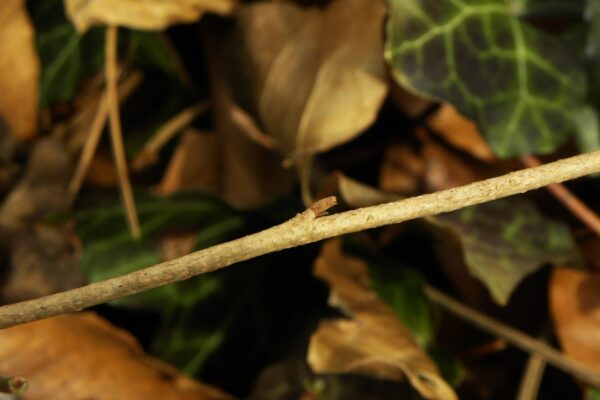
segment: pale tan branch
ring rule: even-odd
[[[117,62],[117,26],[108,26],[106,29],[106,60],[105,64],[106,86],[107,101],[110,125],[110,132],[114,158],[120,187],[128,223],[132,236],[136,239],[140,238],[141,234],[137,211],[128,172],[120,118],[117,83],[118,79]]]
[[[69,193],[72,198],[75,198],[81,187],[90,167],[102,134],[105,125],[108,118],[108,112],[107,95],[105,90],[98,103],[96,113],[92,122],[73,176],[69,186]],[[119,101],[121,101],[129,96],[142,81],[142,74],[139,72],[133,72],[123,83],[119,88]]]
[[[271,228],[236,240],[211,247],[183,257],[124,275],[75,289],[28,301],[0,307],[0,329],[6,327],[78,310],[213,271],[255,257],[341,235],[460,209],[472,205],[482,203],[539,188],[554,183],[576,178],[600,171],[600,150],[536,167],[522,170],[460,187],[398,201],[317,218],[313,210],[326,211],[320,206],[314,207],[284,223]]]
[[[537,354],[544,361],[596,387],[600,387],[600,376],[592,371],[588,368],[577,361],[570,359],[557,350],[540,341],[501,322],[487,316],[462,304],[436,289],[428,286],[426,292],[429,298],[441,307],[485,331],[505,340],[515,346],[530,353]],[[537,366],[542,369],[543,372],[543,366]]]
[[[538,399],[539,390],[546,367],[546,362],[542,356],[536,353],[533,353],[529,356],[518,392],[516,400],[534,400]]]

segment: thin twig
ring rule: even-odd
[[[132,236],[136,239],[140,238],[141,234],[138,217],[128,172],[122,133],[119,111],[119,107],[117,87],[117,26],[108,26],[106,29],[106,58],[105,69],[108,107],[109,111],[110,129],[114,157],[120,186],[128,223]]]
[[[107,120],[108,116],[107,94],[105,90],[98,103],[96,113],[91,125],[74,174],[69,186],[69,193],[72,198],[75,198],[80,189],[87,174]],[[142,74],[138,72],[133,72],[123,83],[119,88],[119,102],[129,96],[142,80]]]
[[[515,346],[527,352],[537,354],[546,362],[584,381],[597,387],[600,387],[600,376],[592,372],[589,368],[574,360],[569,359],[559,351],[534,338],[462,304],[443,293],[432,287],[428,286],[426,292],[429,298],[441,307],[485,331],[503,339]]]
[[[534,353],[529,356],[521,384],[518,391],[517,400],[536,400],[538,397],[539,389],[545,370],[546,362],[542,356],[536,353]]]
[[[597,235],[600,236],[600,217],[576,196],[564,185],[559,183],[556,183],[548,185],[547,189],[567,208]],[[541,165],[541,162],[535,157],[531,155],[521,156],[521,158],[524,164],[530,168]]]
[[[106,94],[103,94],[99,102],[96,114],[92,122],[88,136],[86,140],[80,157],[73,176],[69,186],[69,194],[71,198],[75,198],[81,187],[86,176],[95,153],[108,117],[108,108],[106,98]]]
[[[133,166],[133,170],[141,170],[145,168],[149,165],[155,162],[162,147],[171,140],[174,136],[193,122],[197,117],[208,109],[208,101],[202,103],[198,103],[186,108],[171,118],[158,130],[144,146],[140,152],[134,157]]]
[[[28,301],[0,307],[0,328],[2,328],[82,309],[223,268],[232,264],[270,253],[342,235],[451,211],[536,189],[550,184],[580,177],[600,171],[600,150],[531,168],[526,169],[459,187],[384,204],[362,208],[315,219],[315,213],[310,209],[286,222],[263,231],[236,240],[221,244],[169,261],[124,275],[71,290]]]

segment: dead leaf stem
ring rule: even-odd
[[[69,186],[69,194],[74,198],[79,191],[84,180],[95,153],[108,117],[108,108],[106,100],[106,93],[101,98],[99,102],[96,114],[91,124],[89,134],[86,140],[74,174]]]
[[[107,91],[106,89],[99,101],[96,109],[96,113],[92,122],[74,174],[69,186],[69,193],[72,198],[76,196],[80,189],[86,176],[94,156],[108,117]],[[130,95],[140,83],[142,79],[142,74],[138,72],[133,74],[123,82],[122,87],[119,88],[119,102]]]
[[[429,298],[435,303],[449,312],[491,334],[495,336],[503,339],[526,352],[539,355],[543,361],[576,377],[596,387],[600,387],[600,376],[579,362],[568,358],[559,351],[549,346],[540,340],[530,336],[464,305],[432,287],[428,286],[426,292]]]
[[[65,313],[77,311],[96,305],[223,268],[229,265],[270,253],[311,243],[333,237],[451,211],[536,189],[550,184],[580,177],[600,171],[600,150],[531,168],[526,169],[459,187],[393,202],[316,218],[315,208],[321,213],[327,210],[319,204],[286,222],[263,231],[192,253],[183,257],[117,277],[87,285],[83,287],[19,303],[0,307],[0,329]],[[588,380],[600,386],[600,379],[587,373]],[[553,360],[572,368],[571,364],[567,364],[553,352]],[[584,376],[581,371],[577,370],[577,376]]]
[[[540,354],[534,353],[529,356],[521,384],[518,391],[517,400],[534,400],[538,399],[539,389],[545,370],[546,362]]]
[[[106,29],[106,59],[105,68],[107,97],[110,125],[110,131],[114,157],[120,186],[128,223],[132,236],[136,239],[140,238],[141,232],[134,198],[128,173],[119,112],[119,105],[117,87],[118,74],[117,61],[117,26],[108,26]]]
[[[178,133],[191,124],[196,118],[207,110],[209,106],[209,102],[203,102],[192,105],[186,108],[167,121],[146,143],[140,152],[136,156],[133,163],[134,170],[141,170],[145,168],[149,165],[155,162],[161,149]]]

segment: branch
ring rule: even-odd
[[[117,85],[118,79],[117,65],[118,27],[111,25],[106,28],[105,48],[106,56],[105,68],[106,86],[106,90],[108,109],[108,114],[110,125],[110,133],[115,164],[128,224],[132,235],[134,239],[139,239],[141,235],[138,216],[128,171],[119,110],[119,98]]]
[[[578,378],[596,387],[600,387],[600,376],[578,361],[568,357],[559,351],[551,347],[540,340],[532,337],[507,325],[460,303],[442,292],[428,285],[425,290],[429,298],[439,306],[445,309],[449,312],[487,332],[505,340],[511,344],[525,351],[538,356],[541,360]],[[537,364],[538,374],[543,374],[543,365],[538,361],[533,364]]]
[[[539,188],[554,183],[576,178],[600,171],[600,150],[536,167],[522,170],[460,187],[389,203],[354,210],[328,216],[319,217],[332,203],[331,199],[322,200],[308,210],[286,222],[268,229],[236,240],[221,244],[169,261],[124,275],[71,290],[28,301],[0,307],[0,329],[56,315],[79,310],[202,274],[217,270],[235,263],[270,253],[341,235],[460,209],[472,205],[482,203]]]

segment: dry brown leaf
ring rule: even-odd
[[[426,137],[424,140],[422,152],[426,164],[425,183],[428,190],[433,191],[443,190],[468,184],[488,177],[483,172],[479,165],[470,162],[460,155],[437,142]]]
[[[118,187],[118,180],[117,173],[110,149],[106,147],[100,147],[97,151],[89,166],[85,179],[85,184],[94,187],[108,189],[114,189]]]
[[[206,12],[211,12],[223,15],[229,14],[233,9],[237,0],[64,0],[66,10],[69,17],[79,32],[85,32],[91,27],[97,25],[113,25],[122,26],[134,29],[151,30],[162,30],[174,24],[195,22]]]
[[[356,372],[393,380],[401,380],[404,374],[423,397],[430,399],[458,399],[453,390],[441,377],[435,365],[418,346],[407,329],[388,306],[384,304],[370,288],[367,267],[363,261],[343,254],[340,239],[325,242],[314,267],[314,274],[328,283],[331,289],[330,303],[338,307],[352,318],[324,321],[311,337],[307,359],[310,366],[316,373],[341,373]]]
[[[202,132],[198,131],[193,128],[188,128],[183,133],[160,184],[157,190],[160,194],[167,195],[178,191],[187,189],[206,190],[211,192],[218,193],[219,185],[219,164],[218,139],[216,134],[212,132]]]
[[[91,312],[65,315],[5,329],[0,331],[0,375],[7,376],[21,375],[27,377],[30,386],[23,400],[51,399],[64,400],[92,399],[101,400],[123,399],[134,400],[158,399],[165,400],[185,399],[190,400],[228,400],[233,398],[217,389],[200,383],[179,373],[176,369],[144,353],[137,341],[127,332],[117,328]]]
[[[20,140],[32,138],[36,133],[38,120],[38,100],[40,64],[34,41],[34,30],[26,9],[25,0],[4,0],[0,9],[0,60],[0,115],[12,135]]]
[[[420,97],[408,91],[394,82],[391,86],[390,91],[390,98],[405,114],[411,118],[416,119],[420,117],[435,104],[432,100]]]
[[[566,268],[554,268],[549,287],[550,309],[558,339],[566,354],[595,371],[600,372],[600,273],[589,273]]]
[[[480,159],[486,161],[494,161],[496,158],[492,151],[483,138],[478,128],[472,121],[458,113],[458,111],[451,105],[445,102],[437,112],[427,119],[427,122],[431,128],[445,139],[448,143],[457,148],[463,150]]]
[[[10,247],[6,258],[8,262],[3,273],[3,282],[0,288],[0,294],[3,301],[8,303],[27,300],[82,286],[86,283],[85,276],[78,264],[82,251],[82,247],[79,239],[69,227],[59,227],[40,224],[36,224],[32,226],[10,231],[4,241]]]
[[[386,8],[380,0],[336,0],[325,9],[305,8],[286,2],[267,2],[251,4],[240,8],[236,16],[236,32],[232,35],[230,47],[233,57],[237,58],[233,65],[240,66],[240,70],[231,71],[237,99],[260,123],[268,134],[274,138],[279,148],[286,154],[303,154],[323,151],[352,139],[373,122],[388,89],[387,77],[382,52],[382,25]],[[243,92],[248,86],[250,92]]]
[[[584,258],[584,264],[591,270],[596,272],[600,272],[600,238],[594,234],[590,234],[584,237],[580,237],[577,239],[579,247]]]
[[[69,156],[60,142],[48,138],[38,140],[35,144],[28,162],[25,174],[0,206],[0,226],[7,228],[15,228],[31,222],[40,217],[51,213],[64,212],[70,207],[71,201],[68,195],[68,184],[72,168]]]
[[[400,200],[402,197],[392,193],[382,191],[370,186],[357,181],[342,174],[338,174],[338,189],[341,197],[351,208],[357,208],[366,207],[389,202]]]
[[[425,165],[424,182],[425,186],[428,191],[434,191],[443,190],[468,184],[477,181],[500,175],[511,171],[515,169],[514,163],[511,161],[491,163],[487,163],[458,150],[441,142],[436,138],[430,136],[423,128],[417,128],[417,133],[422,143],[421,155]]]
[[[193,252],[196,246],[197,236],[197,232],[168,232],[160,236],[157,244],[158,252],[162,261],[167,261],[182,257]]]
[[[188,162],[204,162],[211,170],[205,172],[206,178],[200,183],[210,190],[215,184],[219,196],[235,207],[244,208],[255,207],[276,196],[289,192],[296,180],[291,171],[283,168],[281,155],[259,140],[255,140],[256,136],[261,134],[251,120],[242,116],[232,99],[228,84],[228,78],[224,75],[225,65],[220,49],[224,47],[221,40],[222,36],[208,29],[205,32],[206,55],[212,91],[211,109],[215,126],[215,132],[208,133],[211,137],[206,137],[197,142],[195,154],[182,148],[182,152],[189,153]],[[185,162],[176,169],[184,176]]]
[[[379,177],[379,182],[381,187],[384,191],[406,195],[415,195],[421,191],[422,182],[426,168],[426,162],[423,156],[413,149],[409,144],[403,143],[395,143],[387,147],[381,167]]]

